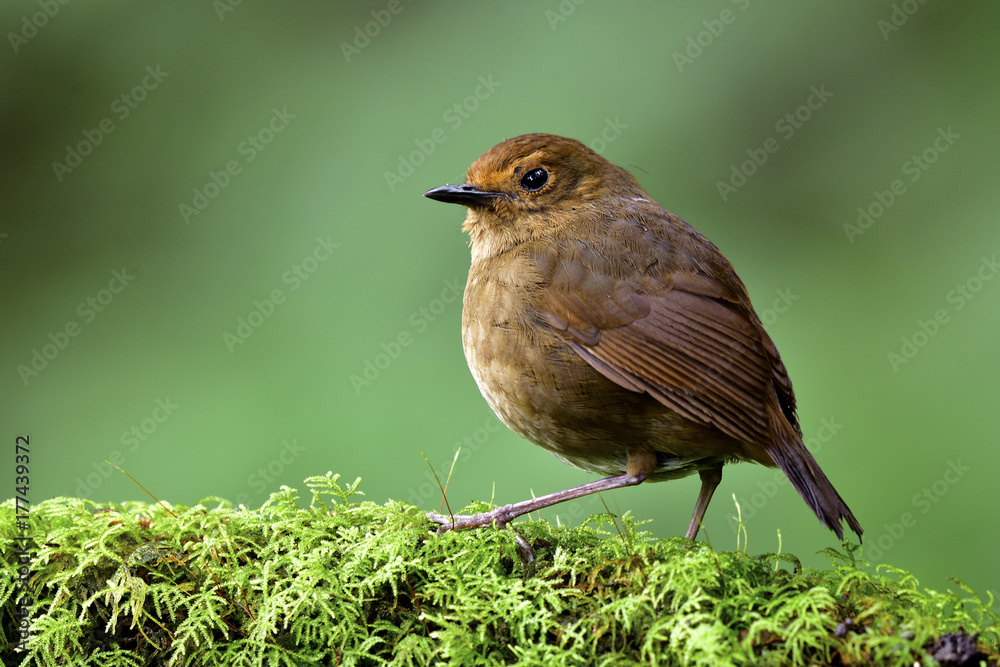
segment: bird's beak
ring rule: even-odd
[[[490,204],[491,200],[507,196],[503,193],[480,190],[470,183],[440,186],[424,192],[424,196],[441,202],[461,204],[467,206],[485,206]]]

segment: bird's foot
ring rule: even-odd
[[[444,515],[431,512],[426,514],[427,518],[438,525],[437,534],[442,534],[450,530],[459,530],[496,524],[500,528],[511,528],[514,535],[518,554],[524,568],[531,567],[535,559],[532,547],[509,523],[514,517],[521,515],[513,510],[512,506],[508,505],[491,511],[472,515]]]
[[[499,527],[503,527],[519,514],[511,512],[512,506],[508,505],[490,511],[471,515],[444,515],[430,512],[425,515],[429,520],[438,525],[437,533],[442,534],[450,530],[460,530],[491,525],[495,522]]]

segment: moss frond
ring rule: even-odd
[[[534,549],[535,562],[524,566],[512,530],[490,528],[436,535],[420,508],[391,500],[383,505],[360,501],[359,480],[345,486],[330,473],[305,480],[312,498],[304,509],[295,490],[284,486],[256,512],[216,499],[168,511],[154,503],[99,504],[62,497],[34,505],[30,518],[32,561],[28,583],[32,623],[28,653],[14,653],[16,550],[13,502],[4,503],[0,521],[2,633],[1,657],[5,665],[413,665],[616,665],[642,663],[665,665],[779,665],[928,664],[934,642],[949,633],[963,633],[988,664],[997,664],[1000,618],[974,590],[956,580],[948,591],[924,590],[910,573],[884,565],[872,571],[853,544],[823,551],[832,564],[826,570],[803,569],[794,555],[717,552],[703,542],[652,538],[629,516],[597,515],[574,530],[528,519],[512,526]]]

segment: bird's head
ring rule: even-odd
[[[488,257],[540,236],[559,232],[581,219],[604,215],[610,202],[647,197],[631,174],[609,162],[579,141],[550,134],[526,134],[505,141],[491,148],[469,167],[466,183],[441,186],[427,191],[424,196],[439,201],[462,204],[470,209],[462,228],[470,235],[474,254]]]

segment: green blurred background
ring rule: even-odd
[[[926,587],[945,588],[951,575],[983,590],[996,589],[1000,284],[997,168],[1000,46],[997,3],[748,2],[658,3],[559,2],[135,3],[7,1],[2,4],[0,286],[3,497],[13,495],[13,438],[32,436],[31,500],[73,494],[105,502],[146,498],[138,487],[103,462],[110,457],[162,499],[187,505],[215,495],[256,507],[280,486],[331,470],[362,481],[368,500],[401,499],[437,510],[440,500],[420,451],[445,475],[457,445],[466,442],[448,491],[453,509],[475,499],[514,502],[592,479],[500,428],[467,370],[460,343],[460,300],[469,262],[460,209],[421,198],[428,187],[463,181],[466,166],[497,141],[529,131],[575,136],[635,173],[652,196],[711,238],[739,270],[795,381],[803,427],[823,467],[864,525],[866,556],[912,570]],[[741,501],[752,553],[785,550],[822,565],[815,551],[837,543],[787,484],[764,467],[731,465],[706,519],[715,548],[735,547],[733,493]],[[611,509],[632,512],[662,537],[684,533],[697,492],[697,478],[606,494]],[[604,508],[594,497],[542,513],[570,524]]]

